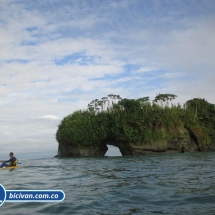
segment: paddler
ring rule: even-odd
[[[17,161],[16,156],[15,158],[13,152],[10,152],[9,157],[10,155],[10,159],[6,161],[0,161],[2,164],[1,163],[0,168],[4,167],[15,166],[18,164],[18,159]],[[7,164],[8,163],[10,164]]]

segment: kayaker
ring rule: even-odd
[[[0,161],[2,164],[1,163],[0,168],[4,167],[15,166],[16,166],[18,162],[16,158],[16,156],[15,158],[13,152],[10,152],[9,157],[10,155],[10,159],[6,161]],[[8,163],[10,164],[7,164]]]

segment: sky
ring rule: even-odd
[[[215,103],[215,26],[215,0],[120,0],[38,0],[34,1],[24,0],[0,0],[0,149],[0,157],[8,157],[8,152],[13,151],[17,156],[30,158],[51,157],[57,154],[58,142],[54,139],[59,124],[63,118],[77,110],[86,109],[88,104],[95,99],[99,99],[110,94],[116,94],[124,98],[137,99],[148,95],[152,101],[158,93],[170,93],[178,96],[175,102],[184,103],[189,99],[198,98],[203,98],[211,103]]]

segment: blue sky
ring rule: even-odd
[[[210,102],[215,103],[214,93],[215,89],[215,36],[215,0],[172,0],[110,0],[106,1],[94,0],[39,0],[35,1],[19,0],[1,0],[0,7],[0,112],[0,134],[1,154],[8,154],[8,151],[13,151],[17,154],[24,153],[37,157],[43,152],[50,156],[56,153],[58,144],[55,140],[55,135],[59,122],[67,115],[78,109],[85,109],[90,101],[101,98],[109,94],[118,94],[123,98],[137,98],[149,96],[151,100],[159,93],[172,93],[178,95],[177,102],[183,103],[187,100],[196,97],[204,98]]]

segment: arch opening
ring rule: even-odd
[[[106,152],[104,156],[122,156],[122,154],[119,149],[118,147],[112,145],[108,145],[107,143],[108,150]]]

